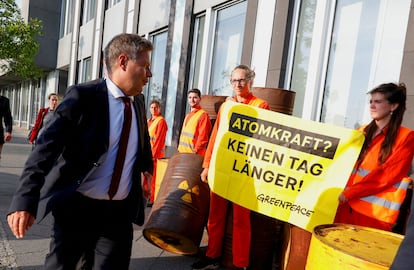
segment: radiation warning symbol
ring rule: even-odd
[[[200,194],[200,190],[199,185],[195,185],[194,187],[190,188],[189,189],[188,181],[186,180],[184,180],[178,184],[178,189],[186,190],[187,192],[180,198],[184,201],[191,204],[192,203],[192,199],[191,194],[194,194],[198,196]]]

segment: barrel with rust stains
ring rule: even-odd
[[[404,236],[395,233],[361,226],[342,224],[327,224],[314,227],[306,265],[306,270],[362,270],[384,270],[389,269]]]
[[[209,188],[207,184],[202,182],[200,178],[200,174],[202,170],[202,165],[203,157],[190,153],[178,153],[170,158],[156,199],[152,207],[148,220],[144,226],[143,233],[146,240],[164,250],[174,253],[184,255],[192,255],[197,254],[206,223],[208,218],[209,206]]]

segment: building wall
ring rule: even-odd
[[[40,67],[46,70],[51,70],[55,69],[57,61],[57,51],[59,32],[59,23],[55,23],[60,21],[61,0],[39,0],[35,1],[30,1],[28,17],[41,18],[43,26],[43,34],[37,38],[39,45],[39,51],[35,58],[36,64]]]
[[[57,61],[56,68],[59,69],[67,68],[70,64],[71,50],[71,46],[72,34],[69,34],[59,39],[58,44],[58,48]]]
[[[169,21],[170,9],[170,4],[175,1],[165,0],[153,0],[151,1],[145,0],[139,1],[140,3],[139,21],[138,26],[138,31],[137,33],[141,35],[145,35],[149,33],[164,27],[168,25]],[[156,14],[156,16],[153,15]]]

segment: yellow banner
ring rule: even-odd
[[[321,224],[328,224],[333,222],[338,204],[338,196],[346,184],[358,156],[364,140],[362,132],[298,118],[291,116],[229,101],[222,104],[220,124],[209,169],[208,182],[213,192],[233,202],[252,210],[274,218],[288,222],[311,232],[314,227]]]

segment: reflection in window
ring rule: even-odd
[[[161,100],[162,96],[164,73],[165,62],[166,56],[167,38],[168,32],[164,31],[165,32],[155,34],[151,36],[151,40],[153,43],[154,48],[151,54],[151,69],[153,77],[150,78],[148,85],[148,92],[146,95],[147,100],[147,104],[149,104],[151,100],[156,99]],[[148,111],[150,106],[147,106]]]
[[[396,1],[384,0],[340,0],[335,2],[310,0],[301,2],[294,55],[290,88],[296,92],[294,115],[350,128],[354,128],[370,121],[367,92],[374,87],[385,82],[398,81],[402,59],[411,1],[407,0]]]
[[[232,89],[229,82],[231,70],[240,63],[243,44],[243,38],[245,21],[246,17],[247,1],[242,2],[221,10],[217,11],[216,25],[214,39],[214,44],[211,69],[210,84],[209,90],[211,95],[232,95]]]
[[[72,32],[73,28],[74,7],[74,0],[62,0],[61,18],[60,29],[60,37],[62,37]]]
[[[79,83],[86,82],[91,80],[91,58],[89,57],[90,58],[86,58],[77,65],[80,66],[81,69],[78,74],[80,74],[80,78],[78,80]]]
[[[196,18],[195,23],[194,29],[195,29],[194,33],[193,48],[191,59],[191,65],[190,72],[189,85],[188,89],[195,88],[203,88],[199,84],[201,79],[200,76],[201,55],[203,48],[204,50],[203,44],[203,40],[205,25],[205,15]],[[202,92],[204,90],[200,89]]]
[[[403,54],[403,49],[411,1],[407,0],[397,1],[342,0],[337,3],[327,74],[321,120],[333,124],[354,128],[370,120],[366,92],[377,85],[389,81],[398,81]]]
[[[298,27],[296,38],[296,45],[294,55],[295,55],[294,59],[290,89],[296,92],[293,115],[297,116],[301,116],[304,102],[306,83],[308,76],[309,59],[310,55],[315,16],[316,0],[310,0],[306,1],[302,1],[302,6],[300,12]]]

